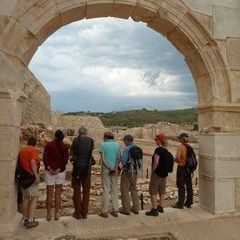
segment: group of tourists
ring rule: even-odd
[[[72,146],[64,145],[64,133],[60,130],[55,131],[55,139],[46,145],[43,154],[43,161],[45,168],[44,180],[47,186],[46,207],[47,211],[46,218],[49,222],[53,219],[52,210],[53,202],[55,207],[54,219],[59,220],[60,216],[62,187],[66,176],[66,166],[69,160],[73,164],[72,176],[72,180],[74,211],[73,217],[77,219],[87,219],[88,213],[91,184],[91,168],[96,162],[93,156],[94,142],[92,138],[88,136],[87,130],[83,125],[79,129],[79,134],[73,141]],[[119,213],[126,215],[135,214],[139,214],[140,209],[139,198],[137,188],[137,181],[139,176],[143,170],[143,152],[141,148],[135,144],[133,136],[129,135],[124,136],[123,141],[125,147],[122,152],[120,144],[114,140],[114,134],[107,131],[104,135],[104,140],[99,149],[102,187],[103,190],[100,217],[107,218],[110,214],[114,217],[118,217]],[[151,178],[149,188],[152,206],[151,210],[146,212],[146,216],[156,216],[164,212],[163,205],[163,199],[166,189],[166,181],[168,174],[173,171],[174,160],[178,164],[177,173],[177,182],[179,201],[172,207],[181,209],[185,206],[190,208],[193,203],[192,174],[195,169],[197,164],[194,152],[188,143],[188,135],[183,133],[178,137],[179,144],[175,159],[168,149],[168,141],[165,133],[161,133],[156,136],[155,141],[157,146],[152,157],[152,165]],[[18,158],[18,163],[16,171],[16,177],[19,187],[18,196],[19,210],[23,216],[24,226],[28,229],[38,226],[39,222],[35,220],[34,213],[36,208],[39,191],[39,173],[40,159],[36,147],[36,138],[30,137],[28,141],[28,146],[21,148]],[[120,188],[122,207],[119,209],[118,190],[118,179],[121,174]],[[187,190],[187,197],[185,202],[185,187]]]

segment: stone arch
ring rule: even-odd
[[[237,79],[240,75],[240,68],[238,63],[240,59],[240,53],[234,51],[234,46],[240,46],[240,41],[237,37],[228,41],[226,37],[239,36],[226,32],[214,36],[219,27],[212,24],[213,21],[223,23],[212,15],[202,13],[200,0],[68,0],[3,0],[3,6],[0,10],[0,135],[1,150],[0,163],[0,191],[5,193],[0,201],[0,234],[13,231],[13,226],[17,225],[18,219],[16,213],[14,178],[13,174],[18,148],[18,141],[22,102],[25,96],[22,91],[24,75],[29,71],[27,65],[42,42],[56,30],[69,23],[86,18],[106,17],[110,16],[126,19],[130,17],[136,21],[143,21],[150,27],[163,35],[183,54],[196,82],[199,101],[199,113],[200,129],[204,129],[204,134],[200,136],[200,170],[199,174],[200,190],[200,205],[213,213],[218,214],[236,211],[240,209],[240,190],[239,185],[240,179],[239,168],[240,153],[239,146],[239,134],[234,134],[235,130],[239,131],[240,127],[239,115],[240,109]],[[224,22],[231,26],[228,19],[224,16]],[[225,203],[219,196],[227,199]],[[231,6],[233,10],[239,6]],[[218,36],[225,38],[218,40]],[[230,71],[230,67],[235,71]],[[3,170],[7,168],[9,172]]]
[[[136,21],[140,21],[144,22],[151,28],[165,36],[184,56],[195,80],[198,94],[199,106],[212,103],[217,104],[229,102],[231,98],[228,74],[225,68],[225,63],[217,44],[211,35],[209,29],[200,22],[183,2],[178,0],[165,1],[135,0],[116,1],[111,0],[99,1],[74,0],[66,1],[63,0],[57,1],[50,0],[32,1],[18,0],[16,6],[8,27],[13,38],[14,34],[13,31],[18,31],[20,26],[24,29],[24,33],[19,38],[16,45],[22,47],[18,49],[14,49],[16,55],[27,65],[40,44],[55,31],[66,24],[85,18],[108,17],[127,18],[131,17]],[[5,33],[4,40],[8,43],[9,34]]]

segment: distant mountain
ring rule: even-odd
[[[142,126],[146,124],[155,124],[159,122],[166,122],[179,124],[186,123],[193,123],[198,121],[197,110],[194,108],[179,110],[160,111],[158,110],[149,110],[145,108],[142,109],[122,111],[119,111],[107,113],[95,112],[96,113],[88,112],[73,112],[67,113],[64,115],[84,115],[99,116],[105,126],[114,126],[133,127],[137,127]]]

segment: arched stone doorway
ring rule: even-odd
[[[240,75],[240,36],[238,32],[240,8],[239,4],[235,3],[217,4],[213,5],[210,0],[204,4],[199,0],[87,0],[3,0],[0,12],[0,119],[1,144],[0,169],[0,191],[2,195],[0,202],[0,233],[12,232],[18,222],[16,211],[14,177],[14,172],[18,147],[19,128],[21,117],[21,105],[24,100],[23,87],[24,77],[28,71],[28,64],[38,47],[43,41],[59,28],[71,22],[85,18],[109,17],[127,18],[131,17],[136,21],[146,22],[148,26],[162,34],[183,54],[196,82],[199,104],[199,123],[201,132],[200,139],[200,206],[216,214],[228,213],[237,211],[240,207],[240,136],[239,132],[240,126],[240,85],[238,79]]]

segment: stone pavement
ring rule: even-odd
[[[117,218],[112,217],[112,216],[107,219],[103,219],[95,215],[89,216],[88,220],[76,220],[71,217],[62,217],[60,221],[54,221],[48,222],[44,219],[40,219],[40,226],[34,229],[28,230],[21,227],[13,239],[16,240],[30,240],[32,239],[37,240],[68,239],[77,240],[94,239],[98,240],[113,239],[140,239],[137,237],[150,236],[173,236],[173,240],[206,240],[210,239],[225,240],[240,240],[240,217],[236,215],[232,216],[217,217],[195,206],[193,209],[176,210],[170,208],[166,209],[165,214],[162,214],[158,217],[146,217],[144,211],[137,215],[126,216],[121,215]],[[162,238],[167,239],[171,240],[171,238]]]

